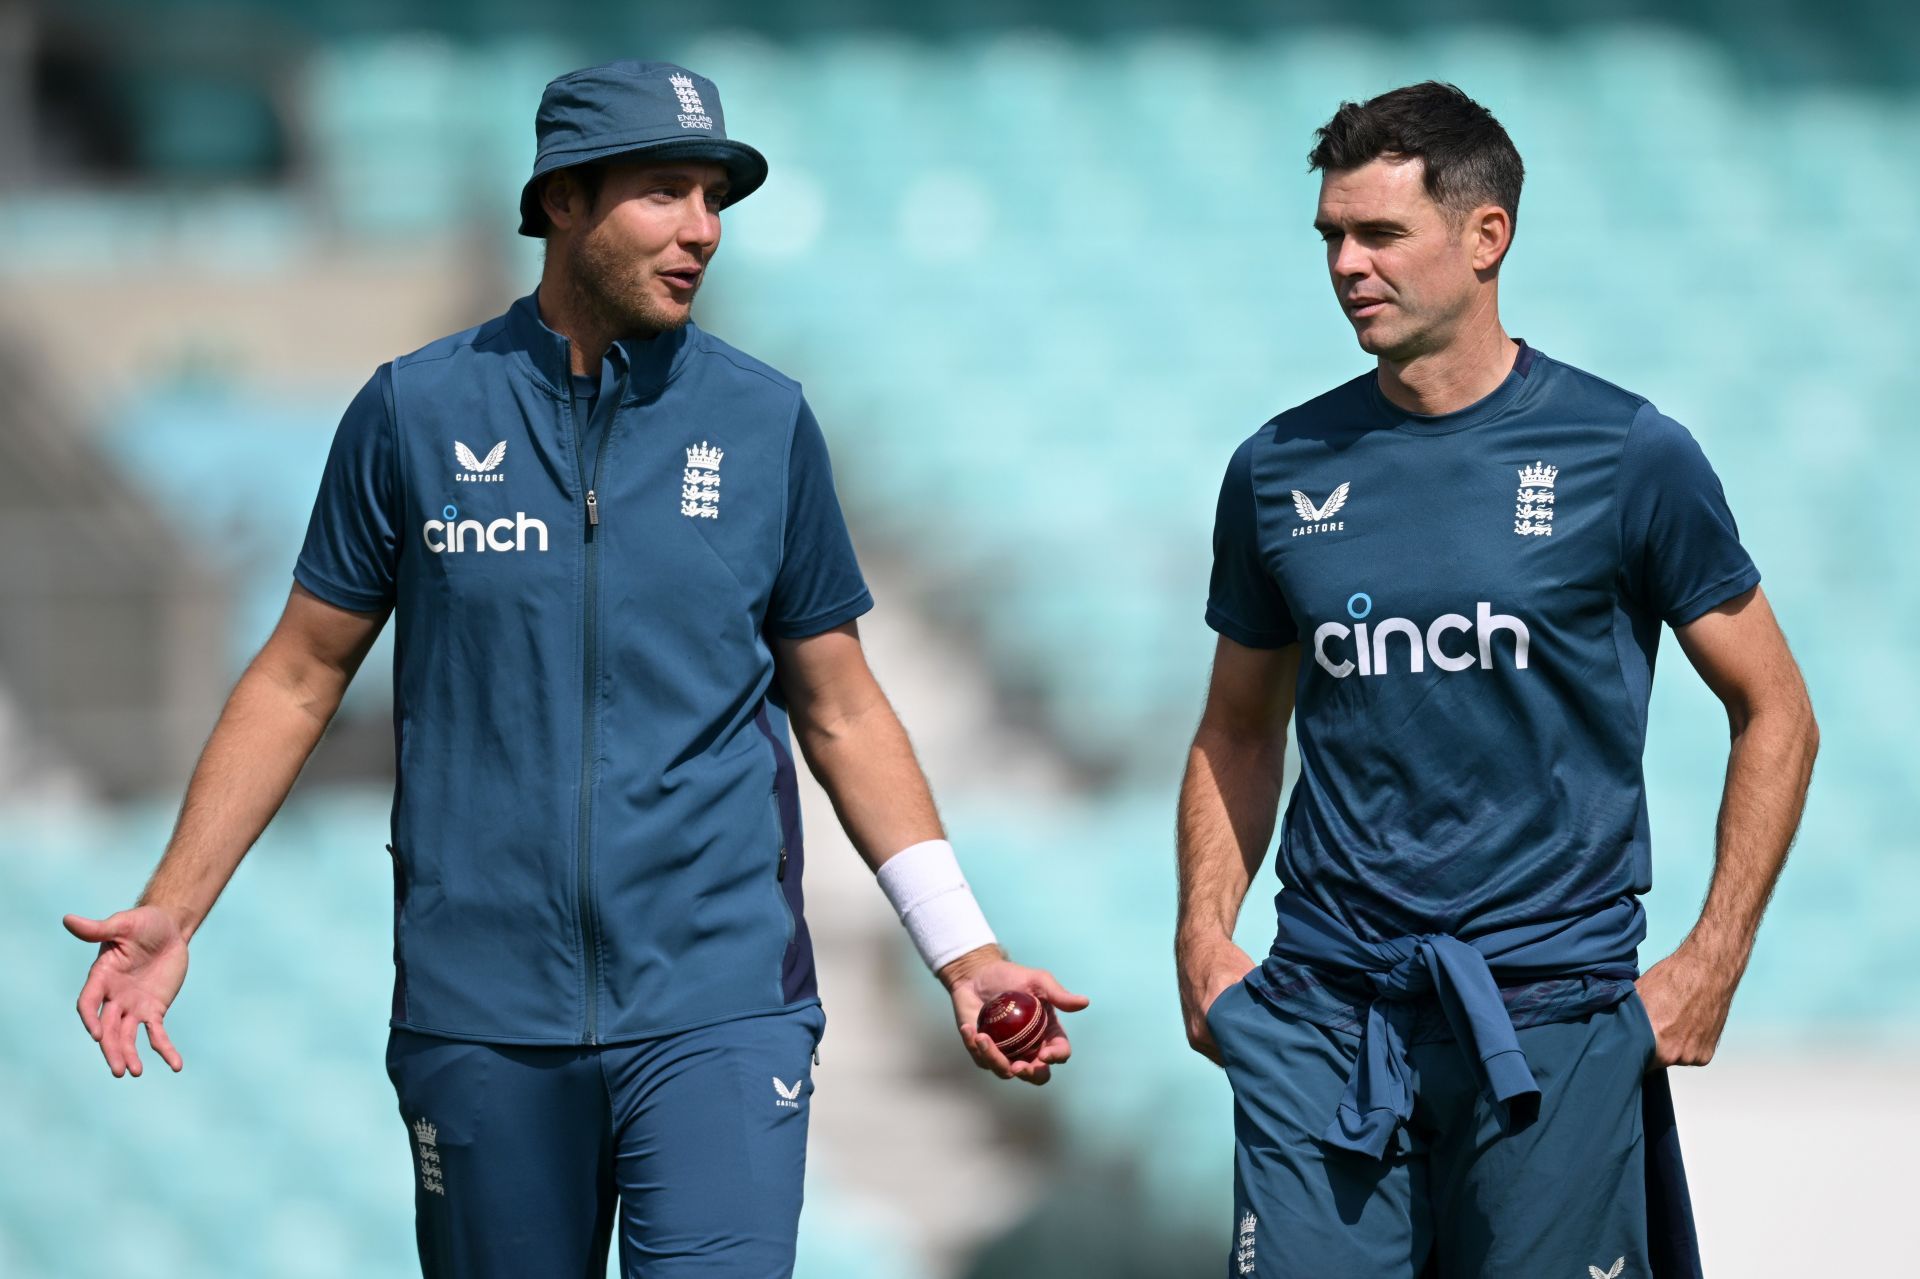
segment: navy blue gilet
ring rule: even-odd
[[[693,326],[612,346],[598,372],[590,431],[574,411],[568,341],[545,325],[531,295],[497,318],[382,366],[349,408],[336,436],[294,576],[310,592],[344,609],[393,612],[397,772],[393,814],[396,979],[391,1024],[426,1033],[488,1041],[575,1044],[643,1037],[813,1001],[816,987],[800,888],[802,853],[794,764],[771,645],[840,626],[871,606],[835,496],[823,438],[797,383]]]

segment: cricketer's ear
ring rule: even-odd
[[[1496,276],[1512,243],[1514,226],[1512,215],[1503,207],[1490,204],[1477,207],[1466,218],[1467,233],[1471,242],[1471,264],[1475,272],[1484,279]]]
[[[549,231],[572,231],[591,214],[597,191],[576,168],[563,168],[545,175],[540,184],[540,206],[547,218]]]

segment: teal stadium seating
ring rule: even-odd
[[[845,32],[782,43],[722,34],[663,49],[724,86],[730,127],[771,156],[767,188],[731,212],[702,323],[807,382],[865,554],[911,565],[902,598],[972,640],[997,677],[1032,696],[1059,743],[1103,782],[1095,792],[1040,816],[974,796],[949,796],[951,821],[978,890],[1016,953],[1045,957],[1099,1000],[1058,1098],[1079,1146],[1138,1163],[1170,1214],[1211,1224],[1226,1173],[1223,1083],[1181,1040],[1171,969],[1173,795],[1213,642],[1201,622],[1217,479],[1232,448],[1270,415],[1366,368],[1329,300],[1303,155],[1335,103],[1426,76],[1454,79],[1502,116],[1530,169],[1502,303],[1511,328],[1545,351],[1645,393],[1694,430],[1716,465],[1809,679],[1827,736],[1805,829],[1742,991],[1729,1042],[1913,1037],[1920,1029],[1920,847],[1911,818],[1920,597],[1906,487],[1920,460],[1907,420],[1920,392],[1902,301],[1920,293],[1909,233],[1920,214],[1920,76],[1770,78],[1789,53],[1782,19],[1759,17],[1740,52],[1675,26],[1472,27],[1394,37],[1331,25],[1256,36],[1150,31],[1085,40],[1033,33],[943,39]],[[23,815],[0,835],[0,951],[23,994],[0,1011],[0,1116],[6,1273],[66,1274],[55,1207],[114,1190],[148,1215],[96,1242],[130,1263],[135,1232],[189,1273],[245,1273],[269,1245],[294,1274],[401,1274],[408,1205],[368,993],[385,987],[384,798],[349,794],[284,814],[207,935],[177,1026],[196,1058],[188,1077],[134,1090],[110,1082],[63,1018],[79,959],[42,943],[61,909],[122,903],[163,835],[163,807],[74,827]],[[254,215],[260,251],[329,226],[391,242],[489,225],[516,272],[535,260],[506,233],[531,146],[526,122],[547,74],[588,59],[568,44],[360,37],[321,49],[307,85],[325,215]],[[129,407],[110,430],[156,496],[223,556],[243,585],[235,664],[260,640],[283,594],[329,433],[345,398],[187,385]],[[1657,843],[1649,959],[1683,935],[1705,886],[1726,737],[1723,717],[1669,642],[1654,703],[1648,771]],[[93,197],[0,203],[0,231],[46,241],[48,261],[77,261],[140,207]],[[1253,891],[1241,939],[1263,951],[1271,877]],[[814,1262],[820,1275],[902,1274],[838,1255]],[[809,1238],[834,1247],[830,1191]],[[1867,30],[1913,32],[1892,5]],[[82,1117],[77,1153],[54,1112]]]

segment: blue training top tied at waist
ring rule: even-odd
[[[1468,941],[1443,933],[1414,934],[1384,941],[1367,941],[1300,891],[1283,891],[1277,896],[1279,927],[1266,966],[1304,965],[1341,979],[1362,982],[1373,994],[1362,1019],[1360,1051],[1323,1138],[1332,1146],[1384,1159],[1397,1131],[1413,1116],[1413,1069],[1408,1055],[1416,1000],[1433,995],[1463,1053],[1469,1058],[1481,1087],[1510,1132],[1526,1126],[1538,1115],[1540,1094],[1499,989],[1499,984],[1589,976],[1630,982],[1638,976],[1637,949],[1645,934],[1645,912],[1637,896],[1625,896],[1601,910],[1580,916],[1495,930]]]

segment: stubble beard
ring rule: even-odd
[[[1459,327],[1460,316],[1457,311],[1443,311],[1438,314],[1427,308],[1416,311],[1409,307],[1401,297],[1396,296],[1394,309],[1402,323],[1397,331],[1380,336],[1372,353],[1381,359],[1398,364],[1405,364],[1450,346]]]
[[[592,315],[597,326],[611,337],[644,340],[682,328],[691,317],[691,299],[687,308],[664,308],[650,290],[651,276],[644,266],[590,235],[577,248],[568,265],[569,284],[580,303]]]

